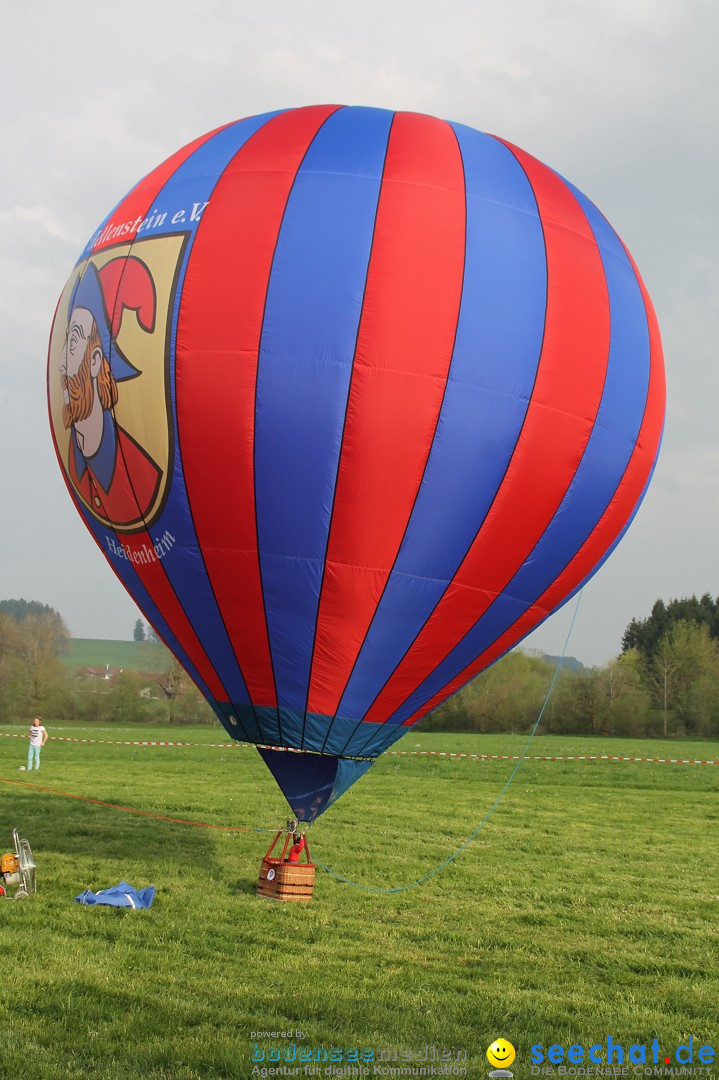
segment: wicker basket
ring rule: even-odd
[[[304,851],[307,861],[303,863],[285,861],[284,857],[292,834],[288,832],[281,857],[273,857],[271,853],[282,834],[281,830],[275,837],[262,861],[257,890],[258,895],[277,900],[298,902],[312,900],[315,877],[315,865],[311,863],[308,849],[305,845]]]

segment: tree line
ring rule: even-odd
[[[620,654],[604,666],[575,670],[561,669],[538,729],[544,733],[679,737],[686,736],[719,737],[719,601],[707,595],[669,601],[657,600],[647,619],[633,619],[623,634]],[[545,658],[516,651],[505,656],[422,722],[426,730],[513,731],[531,731],[544,702],[554,671]]]
[[[637,736],[686,736],[719,737],[719,601],[707,595],[663,602],[657,599],[648,618],[632,620],[623,635],[620,653],[603,667],[584,668],[576,664],[562,667],[542,717],[540,731],[547,733]],[[70,643],[63,617],[45,604],[0,600],[0,723],[24,721],[37,712],[47,719],[133,722],[210,723],[215,715],[176,661],[161,678],[136,671],[124,671],[109,679],[80,677],[60,659]],[[421,722],[424,730],[487,732],[529,732],[541,710],[556,668],[552,659],[516,649],[502,658]],[[155,636],[138,621],[132,635],[136,642],[157,648]]]
[[[70,636],[63,618],[49,606],[33,602],[11,600],[0,602],[0,723],[24,722],[36,714],[46,719],[134,723],[185,723],[212,722],[214,714],[181,666],[174,659],[161,674],[124,670],[105,679],[101,674],[88,678],[63,662],[62,656],[68,651]],[[135,641],[148,642],[147,667],[156,666],[158,643],[154,634],[148,633]]]

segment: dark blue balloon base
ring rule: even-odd
[[[298,710],[209,700],[212,708],[228,734],[236,740],[282,748],[294,748],[343,759],[374,759],[407,733],[408,728],[398,723],[371,723],[348,717],[332,716]]]
[[[350,787],[374,762],[370,760],[358,760],[300,751],[280,750],[258,747],[258,751],[276,780],[298,821],[308,823],[313,821]]]

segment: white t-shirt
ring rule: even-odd
[[[37,727],[33,725],[30,729],[30,746],[42,746],[43,735],[46,734],[46,729],[41,725]]]

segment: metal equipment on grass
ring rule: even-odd
[[[4,853],[0,859],[0,895],[7,896],[6,887],[16,886],[13,898],[17,900],[36,894],[36,866],[28,840],[19,838],[18,829],[13,829],[14,852]]]

